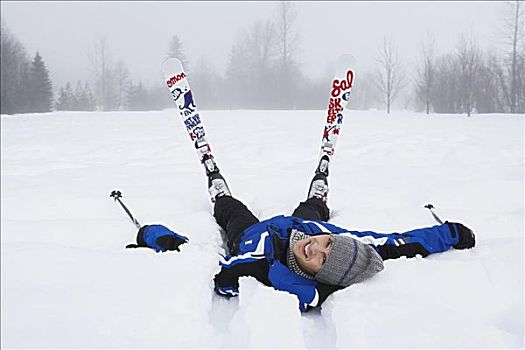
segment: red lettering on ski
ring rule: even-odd
[[[330,127],[326,126],[325,127],[323,134],[323,140],[330,141],[329,136],[330,132],[335,128],[335,125]]]
[[[339,98],[330,98],[328,110],[328,114],[326,122],[329,124],[331,124],[335,122],[337,115],[337,114],[343,110],[343,108],[341,105],[341,99]]]
[[[185,73],[183,72],[177,75],[172,76],[171,78],[167,80],[167,84],[170,89],[173,85],[174,85],[179,81],[186,77]]]
[[[348,70],[346,74],[346,80],[342,80],[334,79],[332,85],[332,87],[331,96],[335,98],[339,96],[342,91],[345,91],[352,87],[353,79],[354,75],[352,70]]]

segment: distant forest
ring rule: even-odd
[[[432,113],[525,113],[525,22],[523,1],[501,2],[506,14],[496,26],[505,50],[481,50],[472,33],[459,36],[454,49],[444,54],[437,54],[433,37],[429,35],[419,43],[418,63],[412,67],[406,67],[393,39],[387,36],[378,44],[377,59],[374,70],[358,73],[350,105],[352,109],[382,109],[389,113],[392,107]],[[231,48],[226,69],[221,75],[205,56],[191,63],[186,58],[182,37],[174,36],[166,46],[166,56],[180,58],[189,74],[190,82],[200,109],[324,109],[328,102],[327,84],[332,77],[327,76],[315,81],[304,73],[298,58],[299,39],[296,27],[296,20],[299,13],[294,2],[281,2],[276,5],[275,15],[270,18],[256,22]],[[132,80],[124,60],[111,58],[108,41],[102,39],[97,40],[88,54],[92,75],[89,81],[73,80],[54,91],[44,59],[37,51],[31,59],[22,44],[1,21],[1,114],[44,112],[55,110],[82,111],[155,110],[173,107],[171,97],[162,82],[151,86]]]

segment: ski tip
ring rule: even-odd
[[[344,53],[339,56],[339,60],[355,60],[355,58],[352,54],[348,53]]]
[[[337,62],[335,66],[335,75],[341,76],[345,75],[348,69],[350,69],[354,70],[357,61],[353,55],[347,53],[343,54],[342,54],[338,57]]]
[[[348,53],[343,53],[345,54],[341,54],[338,58],[338,66],[343,66],[354,65],[356,62],[357,61],[355,57],[352,55]]]
[[[168,57],[163,60],[163,64],[170,62],[174,62],[178,63],[182,62],[180,60],[174,57]]]
[[[168,57],[163,61],[161,65],[163,73],[171,73],[177,71],[183,71],[183,67],[181,61],[178,59],[174,57]]]

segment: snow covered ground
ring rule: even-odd
[[[212,217],[203,172],[176,111],[92,113],[70,112],[1,117],[1,344],[3,348],[37,347],[58,348],[268,348],[461,348],[465,347],[514,348],[524,347],[524,116],[498,115],[451,116],[409,113],[349,112],[331,168],[329,204],[335,213],[332,222],[352,229],[394,232],[435,224],[423,205],[432,202],[442,218],[465,223],[477,233],[478,247],[468,251],[452,251],[428,257],[385,261],[385,270],[371,280],[335,293],[326,301],[321,312],[300,315],[295,297],[263,286],[249,278],[241,279],[241,297],[228,301],[214,295],[211,284],[221,250],[219,230]],[[209,111],[202,113],[217,161],[231,188],[261,219],[290,212],[304,198],[315,166],[323,122],[323,111]],[[135,239],[135,230],[121,209],[108,197],[112,189],[121,189],[126,203],[143,224],[160,223],[191,237],[180,253],[157,254],[147,249],[125,250],[124,246]]]

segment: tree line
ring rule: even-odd
[[[1,114],[7,114],[37,112],[49,112],[52,108],[53,90],[51,81],[49,77],[49,72],[44,63],[43,59],[38,52],[30,59],[23,46],[9,31],[2,22],[1,27],[0,41],[1,59],[0,97],[1,101],[0,110]]]
[[[359,73],[354,86],[351,109],[385,109],[389,114],[392,107],[438,113],[525,113],[525,30],[523,1],[512,1],[505,4],[507,12],[499,27],[504,44],[504,51],[481,50],[472,33],[463,35],[458,39],[454,49],[444,54],[437,55],[434,37],[428,35],[419,45],[419,56],[413,69],[406,69],[407,62],[403,62],[393,38],[385,37],[378,47],[375,69]],[[332,78],[328,74],[316,80],[310,78],[301,68],[298,50],[300,43],[296,22],[298,14],[297,5],[292,2],[281,2],[276,4],[274,15],[255,23],[236,39],[230,50],[225,71],[221,73],[207,56],[201,56],[190,65],[186,57],[182,40],[176,35],[168,42],[166,56],[179,58],[188,72],[198,107],[205,109],[324,109],[327,102],[327,82]],[[110,53],[108,42],[102,38],[95,41],[88,54],[91,77],[89,82],[76,81],[75,89],[69,82],[58,90],[58,96],[54,98],[48,71],[39,53],[30,61],[22,45],[2,24],[2,112],[6,114],[58,110],[152,110],[172,107],[173,103],[162,81],[149,87],[131,79],[123,59],[115,60]]]

